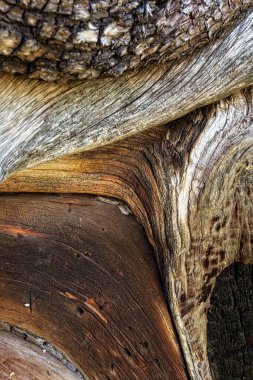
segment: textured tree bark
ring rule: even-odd
[[[60,1],[46,0],[19,1],[15,0],[1,0],[0,9],[0,71],[11,73],[25,74],[32,78],[40,78],[46,80],[54,80],[64,77],[83,79],[107,75],[117,76],[130,69],[145,65],[150,62],[155,62],[171,60],[190,53],[225,31],[233,22],[253,5],[252,0],[237,0],[220,2],[203,0],[198,2],[173,0],[165,1],[128,1],[124,0],[120,2],[106,0],[98,2],[93,0],[64,0]]]
[[[244,264],[252,263],[252,225],[253,221],[252,192],[252,143],[253,137],[252,114],[252,89],[248,89],[208,107],[200,109],[164,127],[140,134],[116,144],[106,146],[96,150],[56,160],[20,172],[2,184],[0,191],[43,192],[74,192],[100,194],[116,197],[126,202],[132,211],[143,225],[156,253],[165,288],[165,292],[191,378],[205,380],[222,378],[217,361],[219,357],[225,360],[230,348],[226,343],[220,351],[213,351],[213,334],[210,329],[212,305],[210,300],[216,281],[226,268],[236,262]],[[247,372],[246,364],[240,361],[240,346],[232,359],[243,374]],[[246,317],[244,313],[251,315],[249,310],[243,306],[238,314],[237,324]],[[229,328],[220,336],[221,342],[226,342],[226,332]],[[234,371],[230,378],[235,380],[239,378]],[[251,347],[249,339],[245,344],[247,349]],[[217,298],[223,302],[224,295]],[[252,292],[251,281],[248,290]],[[214,364],[210,365],[209,357]]]
[[[253,378],[252,358],[253,354],[252,350],[253,336],[253,300],[252,291],[253,285],[252,264],[244,264],[237,262],[227,267],[218,277],[211,299],[211,306],[207,315],[208,323],[207,327],[208,345],[208,355],[212,372],[215,379],[220,380],[239,379],[243,378],[249,380]]]
[[[0,78],[0,115],[1,119],[0,132],[0,180],[12,172],[24,167],[85,149],[95,148],[151,128],[157,127],[188,113],[196,108],[213,102],[235,92],[239,88],[243,88],[253,83],[252,59],[253,51],[252,29],[253,25],[253,12],[249,12],[230,32],[225,38],[216,40],[195,54],[173,64],[152,66],[138,72],[132,72],[115,79],[104,79],[78,84],[50,84],[4,76]]]
[[[253,320],[252,232],[253,228],[253,91],[252,87],[253,23],[252,0],[214,1],[108,1],[0,0],[0,72],[8,74],[0,76],[0,269],[0,325],[10,331],[0,331],[0,377],[21,377],[28,368],[44,380],[43,346],[48,352],[49,370],[57,380],[59,374],[88,379],[133,379],[252,380]],[[30,346],[21,337],[40,344]],[[32,368],[28,357],[36,357]],[[24,354],[21,358],[18,348],[21,344]],[[11,369],[14,362],[19,362],[15,371]],[[6,344],[10,353],[6,360]],[[19,339],[12,334],[19,331]],[[22,74],[18,78],[9,74]]]

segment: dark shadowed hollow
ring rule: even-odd
[[[241,263],[235,262],[224,270],[217,279],[216,284],[211,299],[211,304],[208,313],[207,338],[209,363],[215,380],[253,380],[253,265],[246,265]]]

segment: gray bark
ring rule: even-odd
[[[253,0],[213,1],[202,0],[197,2],[192,0],[144,1],[139,0],[127,1],[61,0],[34,0],[30,1],[22,0],[1,0],[0,7],[0,71],[7,73],[25,74],[32,78],[39,78],[53,81],[60,78],[85,79],[108,75],[117,76],[127,70],[139,67],[151,62],[162,62],[183,56],[204,45],[228,29],[234,21],[253,5]]]

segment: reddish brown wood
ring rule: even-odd
[[[117,206],[103,203],[89,196],[1,195],[0,200],[0,266],[1,270],[0,287],[0,319],[29,331],[53,343],[77,367],[90,379],[179,379],[187,379],[174,331],[165,303],[160,280],[152,250],[148,243],[144,232],[133,216],[126,216],[121,213]]]

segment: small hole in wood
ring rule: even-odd
[[[84,312],[84,309],[81,307],[77,307],[76,311],[78,316],[82,316]]]
[[[125,352],[127,355],[127,356],[131,357],[132,355],[132,353],[126,348],[124,348]]]
[[[148,342],[146,341],[142,342],[140,342],[141,346],[146,349],[148,348]]]

